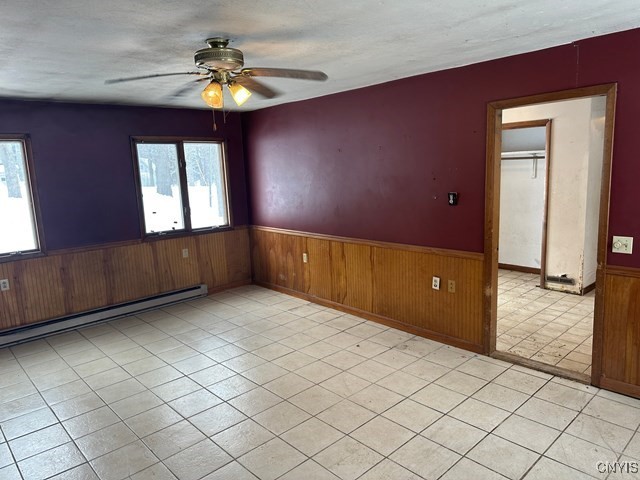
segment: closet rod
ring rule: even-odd
[[[501,157],[501,160],[516,160],[535,159],[543,159],[546,157],[543,155],[539,155],[541,156],[536,155],[532,155],[532,156],[509,157]]]

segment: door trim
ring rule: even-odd
[[[484,354],[491,355],[496,349],[497,314],[498,241],[499,237],[500,161],[501,152],[502,113],[504,109],[551,102],[597,96],[606,96],[603,156],[603,165],[600,198],[598,236],[597,265],[591,383],[600,387],[604,329],[604,280],[606,261],[608,235],[610,191],[617,83],[606,84],[489,102],[487,106],[487,133],[486,156],[484,249],[485,263],[483,279],[484,283],[484,301],[483,338]]]

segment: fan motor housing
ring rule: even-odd
[[[243,67],[244,63],[243,53],[240,50],[227,47],[217,46],[203,49],[196,51],[194,58],[197,67],[205,68],[215,70],[233,71]]]

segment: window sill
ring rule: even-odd
[[[143,242],[151,241],[150,242],[166,239],[180,238],[225,232],[237,229],[230,225],[228,226],[200,229],[191,231],[187,231],[183,230],[174,232],[168,232],[160,234],[145,234],[143,238]]]
[[[0,264],[5,263],[15,262],[34,258],[45,257],[46,253],[42,251],[36,251],[34,252],[29,252],[14,254],[0,255]]]

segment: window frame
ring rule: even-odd
[[[164,136],[130,136],[138,208],[140,229],[143,240],[149,240],[182,237],[234,229],[231,204],[231,196],[229,188],[227,153],[226,141],[222,138],[214,137],[186,137]],[[181,192],[182,212],[184,228],[177,230],[158,232],[147,232],[142,191],[142,184],[139,166],[137,144],[160,144],[175,145],[178,159],[178,173]],[[191,206],[189,200],[184,143],[216,143],[220,146],[221,159],[222,184],[225,194],[225,208],[228,221],[226,225],[199,228],[193,229],[191,221]]]
[[[33,218],[33,228],[36,238],[37,248],[33,250],[29,250],[22,252],[18,252],[0,253],[0,263],[10,262],[25,259],[45,256],[47,251],[42,223],[42,219],[38,192],[36,188],[38,184],[34,166],[30,135],[26,133],[8,134],[0,133],[0,141],[17,141],[22,142],[26,173],[25,171],[26,181],[29,187],[29,193]]]

